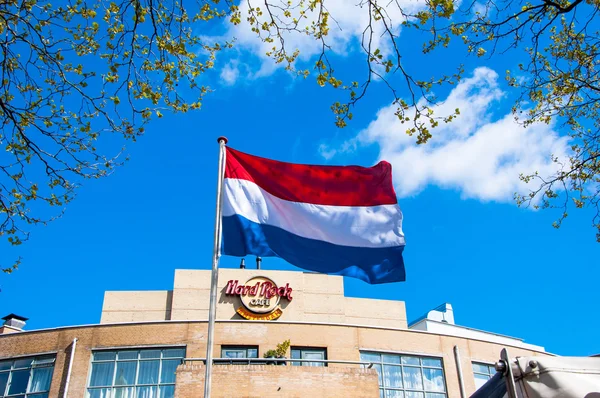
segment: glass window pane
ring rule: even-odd
[[[297,349],[292,349],[291,352],[291,358],[294,359],[301,359],[301,351]]]
[[[425,387],[425,391],[438,391],[442,392],[445,391],[445,386],[443,372],[441,369],[437,369],[423,368],[423,376]]]
[[[400,362],[400,355],[383,354],[380,359],[384,362],[382,363],[395,363],[399,364]]]
[[[0,370],[7,370],[11,368],[13,360],[9,360],[7,361],[0,361]]]
[[[99,351],[101,352],[96,352],[95,351],[93,360],[95,361],[106,360],[115,360],[116,354],[116,352],[112,351]]]
[[[475,384],[477,389],[478,389],[484,385],[489,379],[490,377],[486,375],[476,374],[474,374],[475,380]]]
[[[33,364],[36,366],[41,366],[51,364],[53,364],[55,359],[52,357],[41,357],[39,358],[35,358]]]
[[[419,368],[407,367],[403,367],[403,377],[405,389],[419,390],[423,390],[422,378],[421,373],[421,369]]]
[[[235,358],[246,358],[247,354],[246,350],[239,350],[237,351],[233,351],[232,354],[234,354],[230,357]]]
[[[159,368],[160,361],[158,360],[154,360],[150,361],[139,361],[139,372],[137,384],[158,384]]]
[[[119,351],[118,354],[118,360],[137,359],[138,357],[138,351],[134,350],[130,350],[126,351]]]
[[[144,349],[140,350],[128,349],[117,351],[100,351],[93,353],[92,369],[88,389],[86,396],[90,398],[155,398],[173,398],[174,392],[175,374],[177,367],[185,356],[185,348],[168,348],[166,349]],[[166,384],[164,390],[159,389],[158,383]]]
[[[373,365],[373,367],[377,372],[378,374],[378,382],[380,387],[383,386],[382,377],[382,368],[381,370],[382,365],[377,364]]]
[[[108,362],[104,363],[92,363],[92,372],[90,382],[90,387],[103,386],[110,386],[112,385],[114,369],[114,362]]]
[[[227,349],[223,349],[222,352],[222,357],[225,358],[246,358],[246,352],[245,350]]]
[[[163,357],[166,358],[184,358],[185,356],[185,350],[182,348],[178,348],[176,349],[167,349],[163,351]]]
[[[49,391],[54,367],[42,367],[40,368],[34,368],[32,371],[32,378],[29,387],[29,392],[42,392]]]
[[[174,396],[175,386],[160,386],[159,389],[159,398],[173,398]]]
[[[361,352],[360,355],[360,360],[364,362],[381,362],[381,355],[377,353],[365,352]]]
[[[420,359],[417,357],[402,356],[402,364],[410,365],[414,365],[419,366],[420,364]]]
[[[116,398],[133,398],[134,396],[135,391],[135,387],[123,387],[119,388],[115,388],[113,397]]]
[[[301,354],[299,350],[292,349],[291,352],[291,359],[300,359]],[[299,362],[292,362],[291,365],[294,366],[301,366],[301,363]]]
[[[326,353],[324,349],[312,348],[303,349],[299,348],[291,349],[291,355],[292,359],[319,360],[324,360],[326,356]],[[325,366],[325,362],[292,362],[292,366]]]
[[[387,390],[386,393],[386,398],[404,398],[404,394],[402,391],[394,390]]]
[[[424,357],[372,352],[360,352],[360,362],[371,362],[378,375],[380,390],[380,397],[384,398],[391,397],[414,398],[447,398],[443,368],[443,363],[441,358]]]
[[[137,398],[157,398],[157,387],[155,386],[148,386],[146,387],[138,387],[137,390]]]
[[[249,348],[248,351],[247,357],[250,358],[258,358],[258,349],[254,348]]]
[[[324,352],[312,351],[307,351],[303,353],[303,359],[314,359],[323,360],[324,358]]]
[[[442,366],[441,360],[440,359],[432,358],[422,358],[422,365],[426,367],[436,367],[441,368]]]
[[[472,363],[473,372],[487,374],[489,373],[487,365],[476,363]]]
[[[402,372],[400,366],[387,365],[383,365],[383,369],[384,377],[383,375],[384,383],[384,387],[391,387],[402,388]]]
[[[13,368],[25,368],[30,367],[33,361],[33,358],[26,358],[24,359],[19,359],[14,361],[14,365]]]
[[[8,379],[9,373],[10,372],[2,372],[4,373],[0,373],[0,396],[4,396]]]
[[[27,398],[48,398],[48,392],[44,392],[46,393],[27,394]]]
[[[11,379],[9,388],[8,395],[18,394],[22,394],[26,392],[27,387],[29,379],[30,372],[29,368],[24,370],[11,371]]]
[[[303,351],[302,355],[302,359],[313,360],[311,359],[324,360],[326,354],[322,351]],[[322,366],[326,365],[322,362],[305,362],[301,364],[304,366]]]
[[[143,350],[141,351],[140,352],[140,358],[143,359],[149,359],[160,358],[160,355],[161,351],[159,350]]]
[[[400,364],[400,357],[399,355],[395,355],[383,354],[382,357],[382,361],[385,363],[389,363]]]
[[[88,389],[88,398],[111,398],[111,393],[110,395],[111,389],[109,388],[102,388],[98,389]]]
[[[296,349],[292,349],[291,352],[291,358],[294,359],[301,359],[301,351]],[[300,362],[292,362],[291,365],[294,366],[300,366],[303,364]]]
[[[136,370],[137,366],[137,361],[128,361],[126,362],[117,362],[117,366],[114,385],[135,385]]]
[[[175,383],[176,378],[175,374],[177,366],[181,363],[181,359],[175,359],[173,360],[163,360],[162,365],[160,381],[162,383]]]

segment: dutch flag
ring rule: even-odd
[[[391,165],[384,161],[370,168],[354,166],[323,166],[286,163],[249,155],[227,147],[223,192],[222,225],[223,237],[222,254],[236,256],[254,255],[263,257],[276,256],[298,267],[311,271],[355,277],[372,284],[405,281],[405,272],[402,254],[405,244],[402,228],[402,216],[393,187]]]

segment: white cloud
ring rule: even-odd
[[[329,20],[329,32],[325,39],[333,52],[344,55],[350,51],[352,46],[370,41],[368,35],[363,38],[364,31],[369,25],[369,11],[366,4],[349,2],[345,0],[331,0],[326,3],[327,11],[332,16]],[[265,9],[265,3],[254,0],[241,2],[240,7],[242,22],[236,26],[228,24],[229,28],[226,37],[236,37],[235,47],[250,51],[261,59],[261,68],[252,76],[256,78],[269,75],[283,64],[277,65],[266,55],[279,42],[271,43],[265,43],[261,41],[246,20],[250,6],[255,7],[261,7],[263,14],[259,22],[270,22],[270,15]],[[297,48],[300,52],[299,59],[305,61],[320,53],[322,49],[322,43],[309,35],[299,32],[282,33],[286,47],[290,54]],[[382,6],[387,13],[386,22],[396,37],[400,33],[400,23],[406,19],[398,7],[400,6],[406,14],[414,13],[425,6],[425,2],[421,0],[399,0],[394,2],[387,2]],[[290,7],[291,18],[284,18],[282,9],[274,6],[270,9],[274,14],[274,20],[289,21],[294,17],[302,22],[298,29],[302,30],[316,20],[318,16],[318,10],[306,13],[306,18],[301,18],[298,14],[300,8]],[[383,55],[390,54],[392,44],[388,36],[384,34],[383,21],[373,22],[372,49],[379,48]]]
[[[221,71],[220,77],[222,85],[231,86],[235,84],[238,78],[240,73],[237,61],[233,60],[225,65]]]
[[[324,159],[329,160],[333,158],[336,154],[337,150],[331,148],[325,144],[321,144],[318,149],[319,153]]]
[[[358,141],[358,137],[345,142],[338,148],[333,148],[328,145],[323,143],[319,146],[318,151],[319,153],[324,159],[329,160],[336,156],[339,153],[344,153],[353,152],[357,149]]]
[[[461,191],[463,197],[483,200],[511,201],[515,192],[526,192],[533,188],[519,181],[519,173],[539,172],[541,176],[552,175],[556,170],[556,166],[551,160],[551,155],[565,158],[568,152],[567,138],[559,136],[552,125],[536,124],[526,128],[516,122],[510,113],[495,120],[490,119],[491,110],[504,95],[497,85],[498,75],[489,68],[477,68],[471,78],[465,79],[453,89],[445,101],[436,107],[436,115],[450,114],[457,107],[462,112],[456,120],[433,130],[434,137],[425,145],[417,145],[414,138],[405,133],[407,125],[400,123],[394,114],[395,109],[392,105],[381,109],[376,118],[357,138],[361,144],[378,143],[380,148],[380,158],[388,161],[393,165],[395,185],[399,196],[408,196],[416,194],[430,184]],[[324,147],[320,150],[335,154],[336,150]],[[337,151],[343,152],[351,148],[345,144]]]

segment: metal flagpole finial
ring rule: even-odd
[[[217,142],[220,143],[222,142],[220,141],[224,141],[224,144],[227,144],[228,143],[228,139],[224,136],[220,136],[219,138],[218,136]]]

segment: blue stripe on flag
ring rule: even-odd
[[[398,246],[386,248],[369,248],[341,246],[318,240],[301,237],[274,226],[255,223],[239,215],[223,217],[223,254],[242,257],[248,255],[254,255],[264,257],[275,256],[283,259],[291,264],[307,270],[323,273],[354,277],[371,284],[405,281],[405,272],[402,254],[404,246]]]

